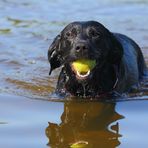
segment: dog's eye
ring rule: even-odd
[[[70,39],[74,37],[73,33],[70,31],[71,32],[66,32],[65,37],[67,38],[65,39]]]
[[[90,31],[89,29],[89,36],[92,37],[96,38],[100,38],[101,34],[95,30],[91,29]]]
[[[70,37],[71,35],[71,33],[70,32],[66,32],[65,36],[66,34],[66,37]]]
[[[78,29],[74,28],[71,30],[72,34],[76,36],[77,34],[77,30]]]
[[[74,27],[72,30],[65,33],[66,38],[71,38],[77,36],[77,31]]]

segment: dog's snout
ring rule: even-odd
[[[75,48],[76,50],[76,52],[82,52],[88,49],[88,45],[86,43],[80,42],[82,43],[78,43]]]

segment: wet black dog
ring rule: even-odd
[[[138,45],[131,39],[124,35],[116,33],[112,33],[101,24],[92,20],[87,22],[74,22],[65,27],[63,31],[57,36],[51,45],[48,52],[48,58],[51,65],[50,74],[54,69],[63,65],[62,71],[61,71],[57,85],[56,92],[60,94],[64,94],[69,93],[75,96],[96,96],[110,92],[115,91],[121,93],[129,91],[133,86],[138,85],[139,81],[146,75],[146,67],[142,53]],[[89,75],[82,76],[83,80],[72,68],[72,62],[73,62],[79,59],[91,59],[96,61],[96,66],[90,71]]]

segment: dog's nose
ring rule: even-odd
[[[75,50],[76,48],[76,52],[82,52],[88,49],[88,45],[85,43],[82,42],[77,44]]]

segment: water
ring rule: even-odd
[[[21,147],[41,148],[46,147],[69,147],[75,143],[84,142],[85,147],[124,147],[147,148],[148,144],[147,140],[148,134],[148,102],[146,101],[148,97],[147,93],[139,93],[124,100],[133,100],[135,101],[110,102],[106,103],[100,102],[78,101],[80,102],[55,102],[47,101],[53,99],[48,96],[55,88],[59,72],[59,68],[49,77],[48,75],[50,66],[47,59],[47,51],[50,44],[54,37],[69,23],[73,21],[96,20],[104,24],[110,30],[114,32],[119,32],[127,35],[134,39],[141,47],[147,64],[148,64],[148,17],[148,0],[107,0],[101,1],[97,0],[91,1],[77,0],[73,1],[63,0],[20,0],[1,0],[0,3],[0,87],[0,147],[7,148],[12,147],[16,148]]]

